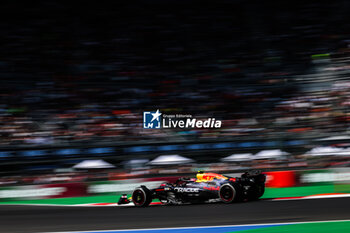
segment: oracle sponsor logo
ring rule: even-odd
[[[178,192],[186,192],[197,193],[199,192],[199,188],[191,188],[179,187],[175,187],[174,190]]]

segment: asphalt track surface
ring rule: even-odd
[[[151,206],[146,208],[126,207],[69,207],[47,206],[0,206],[0,233],[12,233],[68,231],[127,229],[175,227],[200,226],[269,223],[286,222],[332,220],[337,220],[350,219],[350,198],[332,198],[330,199],[300,200],[286,201],[260,201],[243,203],[225,204],[220,203],[176,206]]]

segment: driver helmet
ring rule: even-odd
[[[197,178],[196,182],[201,182],[203,179],[204,172],[202,171],[198,171],[196,177]]]

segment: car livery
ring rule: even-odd
[[[211,200],[215,200],[227,203],[231,203],[246,200],[257,200],[264,194],[265,186],[266,176],[259,171],[251,171],[243,174],[239,177],[230,177],[214,173],[206,173],[200,172],[196,175],[196,179],[190,178],[180,178],[174,183],[163,183],[158,188],[150,189],[142,185],[134,190],[132,196],[132,201],[136,207],[146,207],[151,203],[153,199],[159,199],[164,204],[173,205],[187,203],[203,203]],[[123,199],[118,202],[123,204]]]

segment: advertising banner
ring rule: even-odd
[[[265,173],[267,177],[266,183],[266,187],[282,188],[283,187],[291,187],[296,186],[297,182],[296,177],[296,175],[294,171],[276,171],[272,172],[265,172]]]
[[[166,177],[159,177],[147,178],[104,181],[85,183],[81,182],[73,183],[69,183],[37,185],[29,185],[0,187],[0,201],[29,200],[53,198],[75,197],[99,195],[108,195],[131,194],[134,189],[140,185],[144,185],[151,189],[157,187],[162,183],[166,182],[173,183],[180,177],[177,176],[170,176]],[[292,171],[282,171],[264,172],[267,176],[266,185],[267,188],[280,188],[300,186],[330,186],[334,187],[334,192],[341,193],[350,193],[350,168],[338,168],[336,169],[324,169],[314,170]],[[237,176],[241,174],[229,174],[233,176]]]
[[[88,188],[88,184],[84,183],[62,183],[60,184],[52,184],[42,185],[41,188],[52,189],[56,188],[56,189],[60,191],[60,192],[53,193],[45,198],[54,198],[73,197],[85,196],[89,193],[87,193]]]

